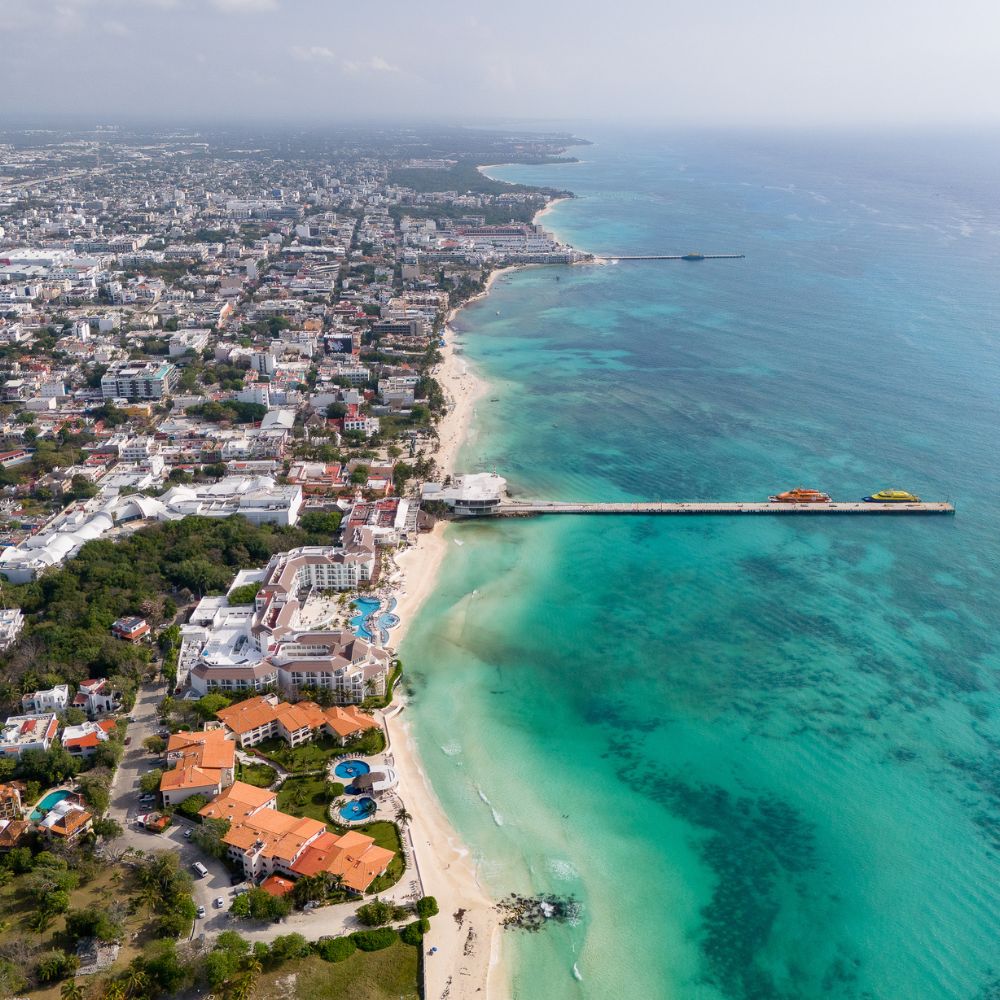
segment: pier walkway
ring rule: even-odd
[[[725,259],[744,259],[746,254],[704,254],[694,258],[689,255],[622,255],[603,254],[595,255],[595,259],[610,261],[673,260],[688,260],[695,262],[702,260]]]
[[[848,502],[834,502],[807,504],[756,502],[735,503],[731,502],[544,502],[536,501],[520,502],[502,501],[496,511],[497,516],[515,517],[548,514],[626,514],[649,515],[728,515],[743,514],[776,515],[906,515],[955,514],[954,505],[946,502],[892,503]]]

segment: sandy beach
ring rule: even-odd
[[[408,721],[405,699],[401,695],[385,715],[395,766],[400,778],[399,793],[414,818],[410,826],[416,863],[426,893],[435,896],[441,910],[425,940],[425,983],[427,1000],[459,1000],[506,995],[505,978],[500,961],[500,927],[491,896],[480,886],[472,859],[446,815],[424,771]],[[458,453],[474,419],[476,403],[486,387],[454,349],[452,330],[446,325],[442,361],[434,373],[449,400],[449,410],[438,425],[439,445],[434,457],[441,476],[455,472]],[[435,585],[447,547],[446,523],[438,523],[433,531],[420,537],[418,543],[394,557],[403,582],[398,582],[396,614],[402,619],[392,638],[397,646]],[[494,271],[481,295],[486,295],[501,271]],[[449,324],[457,310],[452,310],[447,319]]]
[[[421,765],[419,753],[408,722],[405,698],[400,695],[385,715],[395,765],[400,778],[399,794],[414,818],[410,825],[416,862],[426,893],[436,897],[441,911],[425,941],[425,983],[427,1000],[461,1000],[508,996],[509,979],[501,957],[501,929],[493,900],[479,882],[470,851],[464,846],[443,809]],[[459,309],[487,296],[496,281],[504,274],[530,265],[516,265],[492,270],[481,293],[447,313],[443,335],[447,345],[441,349],[442,360],[434,372],[450,405],[438,426],[438,444],[434,456],[440,477],[463,471],[456,465],[461,448],[475,424],[476,406],[489,386],[472,371],[463,354],[455,351],[455,334],[450,325]],[[395,556],[396,612],[402,621],[392,636],[397,647],[434,587],[448,546],[445,523],[439,522],[432,532],[420,536],[418,543]],[[539,218],[562,199],[553,199],[535,218]]]

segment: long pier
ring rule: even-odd
[[[703,260],[724,259],[744,259],[746,254],[705,254],[694,257],[687,255],[605,255],[598,255],[597,259],[608,261],[629,261],[672,260],[688,260],[694,262]]]
[[[623,514],[646,515],[734,515],[741,514],[797,516],[820,515],[947,515],[956,513],[954,505],[947,502],[889,503],[853,502],[831,502],[806,504],[761,502],[583,502],[503,501],[496,510],[498,516],[512,517],[551,514]]]

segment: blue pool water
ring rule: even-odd
[[[360,798],[352,800],[340,809],[340,814],[342,818],[353,821],[364,819],[374,814],[377,807],[375,801],[369,797]]]
[[[340,778],[348,779],[352,779],[370,772],[370,767],[368,763],[360,760],[351,759],[343,761],[337,764],[335,768],[335,775]]]
[[[71,793],[65,790],[59,790],[47,794],[38,804],[31,814],[30,817],[32,821],[37,822],[59,802],[69,797]]]
[[[358,598],[353,603],[359,613],[350,619],[350,628],[361,638],[370,641],[373,637],[365,624],[368,617],[378,610],[381,604],[380,600],[369,598]]]

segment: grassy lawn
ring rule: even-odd
[[[282,739],[274,738],[261,742],[255,749],[290,772],[297,773],[324,769],[331,757],[346,753],[367,756],[382,752],[385,748],[385,738],[382,729],[374,729],[367,732],[359,739],[343,747],[328,737],[323,737],[295,748],[290,748]]]
[[[401,942],[381,951],[368,953],[359,951],[343,962],[329,963],[315,956],[286,963],[276,970],[263,975],[258,982],[255,995],[276,1000],[382,1000],[415,1000],[419,997],[418,982],[418,950]]]
[[[277,778],[277,771],[268,764],[239,764],[237,779],[251,785],[262,788],[268,788]]]
[[[272,738],[259,744],[255,749],[275,761],[286,770],[292,772],[299,772],[324,769],[331,756],[343,751],[341,747],[329,738],[319,739],[292,749],[282,739]]]
[[[279,810],[295,816],[314,818],[330,826],[328,816],[327,782],[324,776],[317,776],[294,777],[288,778],[278,790],[277,806]]]

